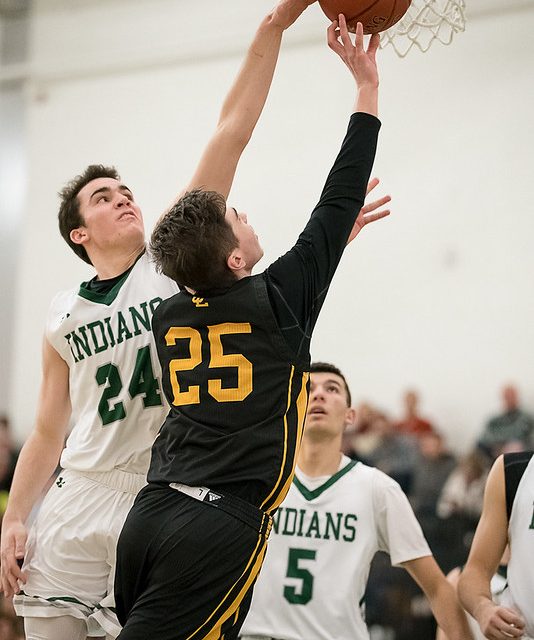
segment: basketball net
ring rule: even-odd
[[[381,34],[381,47],[392,46],[399,57],[405,57],[414,46],[418,47],[422,52],[426,52],[436,39],[444,44],[451,44],[454,34],[465,31],[465,0],[412,0],[411,6],[401,20],[390,29]]]

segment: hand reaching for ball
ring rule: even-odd
[[[355,40],[354,45],[351,39],[344,16],[340,14],[339,19],[333,22],[328,29],[328,45],[343,61],[349,69],[356,80],[360,89],[365,85],[377,87],[379,83],[378,72],[376,62],[376,53],[379,46],[380,38],[378,33],[373,34],[370,39],[366,51],[364,47],[364,39],[362,22],[357,24]]]

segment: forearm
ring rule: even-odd
[[[449,582],[444,581],[438,588],[435,593],[430,596],[430,602],[433,613],[439,626],[445,634],[448,640],[467,640],[473,637],[470,630],[465,613],[462,608],[456,596],[455,590]]]
[[[237,147],[244,148],[250,139],[265,104],[273,78],[279,54],[283,33],[283,29],[273,21],[273,14],[269,14],[262,22],[249,48],[239,73],[224,102],[220,114],[218,126],[219,130],[229,136]]]
[[[380,126],[380,122],[372,116],[362,113],[352,115],[346,135],[339,153],[328,176],[318,204],[313,215],[324,216],[328,225],[344,223],[345,243],[357,215],[364,203],[368,181],[373,166]]]
[[[367,113],[371,115],[378,116],[378,82],[375,84],[367,84],[359,87],[355,104],[355,112],[360,112]]]
[[[490,587],[490,579],[486,572],[468,565],[461,574],[458,586],[458,595],[462,605],[475,619],[479,620],[481,610],[486,607],[494,605],[491,594]]]
[[[44,434],[34,431],[21,450],[18,460],[9,496],[7,508],[4,517],[4,522],[15,521],[25,522],[52,474],[57,466],[63,445],[62,439],[53,441]]]

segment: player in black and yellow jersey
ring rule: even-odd
[[[377,118],[378,77],[375,60],[379,37],[374,35],[365,51],[361,24],[353,46],[343,18],[329,27],[329,44],[348,66],[358,85],[358,98],[344,141],[313,214],[294,247],[257,276],[250,275],[263,253],[246,215],[226,206],[225,199],[216,193],[196,190],[183,196],[155,228],[151,243],[154,256],[162,271],[186,289],[159,305],[153,320],[154,337],[162,367],[164,391],[172,408],[154,445],[147,487],[140,492],[119,539],[115,589],[119,620],[125,625],[119,639],[198,640],[235,639],[247,611],[254,582],[262,563],[273,512],[280,505],[291,484],[306,411],[310,337],[344,248],[366,222],[388,215],[386,210],[360,216],[375,153],[380,124]],[[389,199],[384,198],[368,208],[374,210]]]

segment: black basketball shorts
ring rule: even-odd
[[[180,491],[167,485],[148,484],[139,494],[126,520],[118,541],[115,589],[117,615],[123,629],[119,636],[120,640],[235,640],[248,610],[254,583],[261,567],[271,526],[271,518],[255,507],[237,498],[208,490],[182,487]]]

